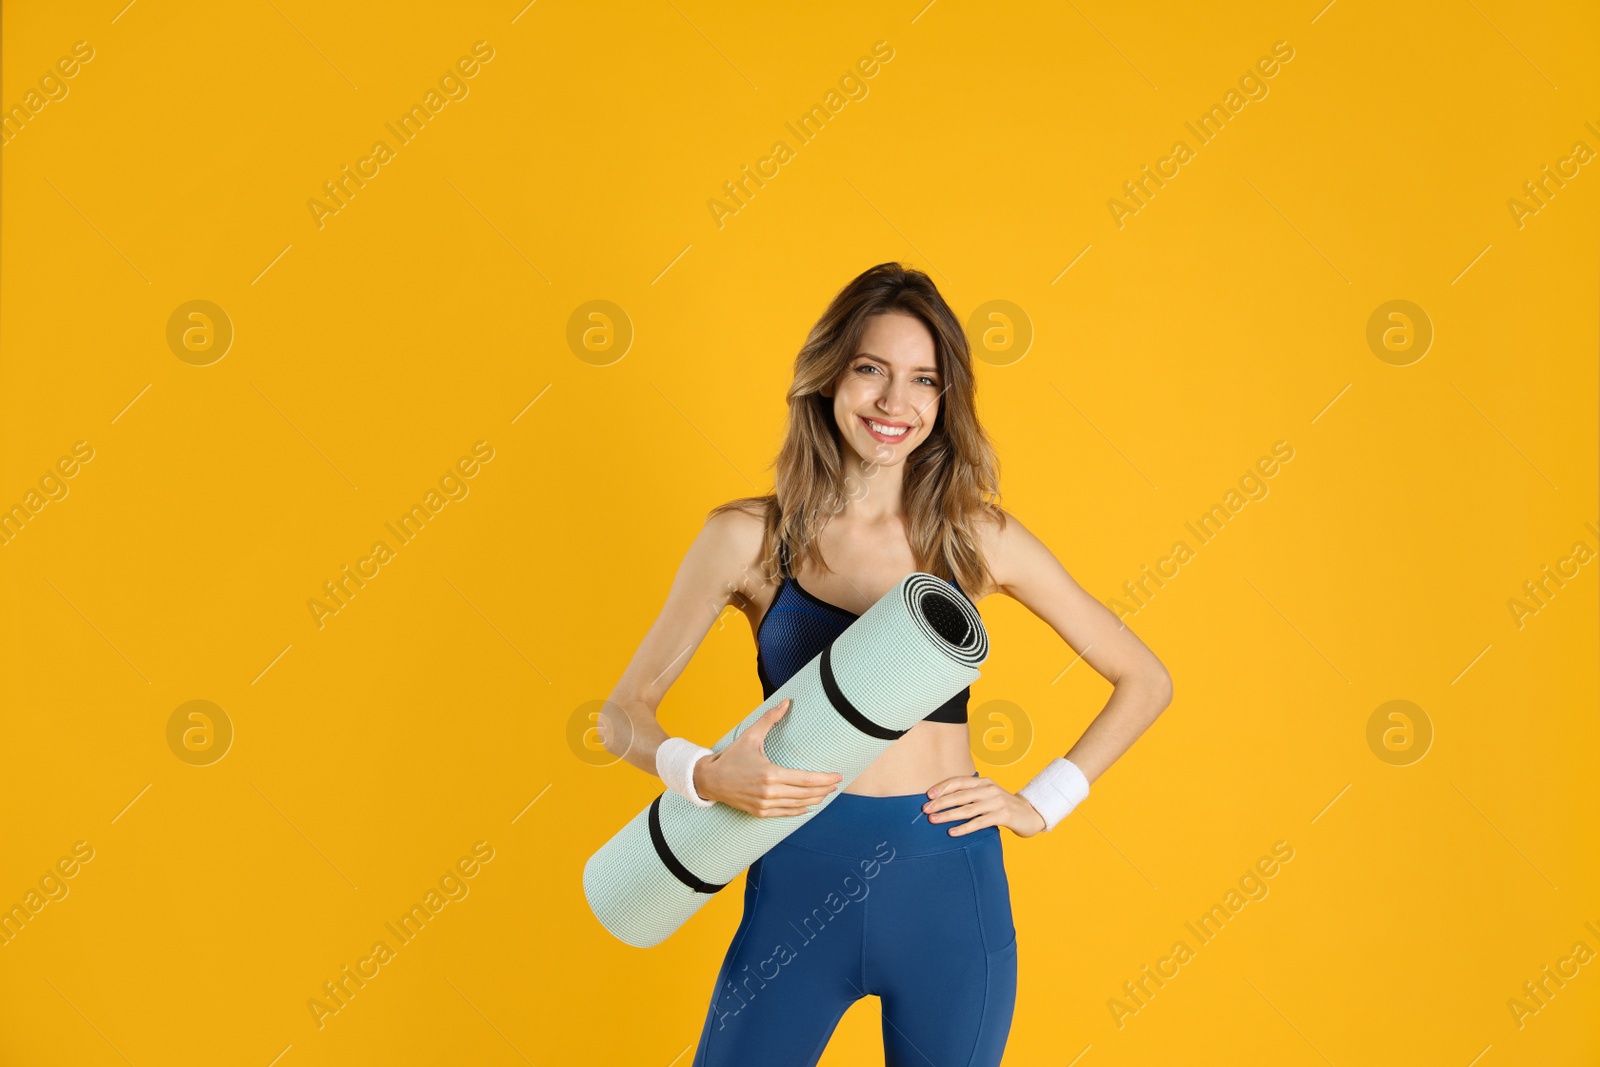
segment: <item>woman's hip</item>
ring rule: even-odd
[[[881,797],[840,793],[825,807],[751,866],[746,887],[746,909],[784,916],[862,911],[869,915],[868,926],[893,941],[910,938],[960,942],[965,949],[991,953],[1009,948],[1016,940],[999,827],[988,826],[954,836],[949,831],[962,823],[931,823],[921,809],[927,798],[921,794]]]
[[[887,796],[839,793],[777,845],[857,860],[884,860],[886,852],[898,856],[926,855],[948,852],[987,842],[999,843],[999,828],[990,826],[959,834],[950,834],[961,822],[932,823],[922,809],[929,799],[925,793]]]

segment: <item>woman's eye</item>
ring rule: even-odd
[[[862,364],[854,368],[859,372],[870,371],[875,374],[881,373],[880,369],[874,364]],[[930,387],[937,388],[937,382],[929,376],[919,376],[917,381]]]

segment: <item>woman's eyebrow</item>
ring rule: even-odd
[[[857,353],[857,358],[867,358],[886,366],[889,365],[887,361],[867,351],[862,351]],[[937,373],[937,368],[933,367],[919,367],[913,368],[914,372],[918,372]]]

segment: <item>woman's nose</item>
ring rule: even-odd
[[[908,387],[901,383],[890,383],[884,387],[878,401],[878,406],[886,416],[896,416],[900,415],[909,409]]]

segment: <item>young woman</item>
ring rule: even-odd
[[[886,1065],[998,1066],[1012,1024],[1018,955],[998,827],[1025,838],[1054,827],[1172,700],[1171,678],[1153,652],[1075,581],[1042,543],[998,505],[997,459],[978,421],[970,350],[959,322],[926,274],[887,262],[862,273],[835,297],[799,352],[788,393],[789,421],[777,462],[773,495],[736,500],[714,509],[684,558],[663,608],[612,695],[600,725],[608,748],[701,806],[723,803],[758,817],[794,819],[833,799],[748,869],[742,917],[717,977],[693,1067],[808,1067],[817,1063],[844,1010],[867,993],[880,996]],[[970,751],[965,690],[896,740],[840,793],[838,773],[776,766],[764,756],[763,740],[789,710],[789,700],[776,705],[720,754],[664,732],[655,710],[712,624],[730,602],[748,616],[757,643],[757,674],[768,697],[908,573],[919,570],[942,577],[974,602],[997,591],[1022,602],[1115,687],[1106,705],[1065,757],[1054,759],[1016,794],[978,774]]]

